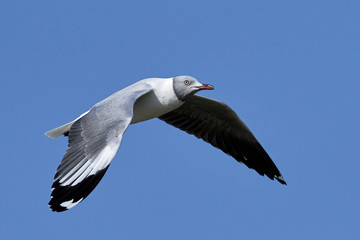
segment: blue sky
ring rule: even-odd
[[[113,1],[1,1],[0,6],[0,79],[2,119],[1,146],[2,182],[0,228],[4,239],[218,239],[359,239],[359,146],[360,96],[359,70],[360,56],[360,1]],[[202,95],[220,100],[231,106],[249,127],[276,164],[288,183],[287,187],[261,176],[209,145],[156,119],[131,126],[126,133],[119,151],[102,181],[87,199],[71,210],[63,213],[54,213],[47,207],[53,177],[67,146],[66,137],[53,140],[44,136],[44,132],[72,120],[103,98],[141,79],[149,77],[169,77],[183,74],[195,76],[200,82],[214,84],[215,91],[203,92]]]

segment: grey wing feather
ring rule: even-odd
[[[133,106],[137,99],[152,90],[151,86],[144,84],[133,85],[114,94],[94,106],[88,113],[77,120],[71,127],[69,133],[68,148],[55,174],[51,197],[49,204],[53,211],[64,211],[74,206],[86,198],[99,182],[104,174],[115,155],[120,145],[124,133],[131,121],[133,114]]]
[[[221,102],[200,96],[194,95],[187,100],[182,106],[158,118],[188,133],[200,138],[233,157],[238,161],[243,163],[250,168],[254,169],[261,175],[266,175],[271,179],[276,178],[281,184],[286,184],[285,180],[269,156],[246,125],[240,119],[234,111],[227,105]]]

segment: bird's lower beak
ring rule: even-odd
[[[208,84],[203,84],[199,86],[196,86],[196,88],[198,88],[200,90],[214,90],[214,87],[212,85]]]

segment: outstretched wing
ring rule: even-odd
[[[86,198],[97,185],[105,173],[116,153],[120,145],[124,133],[130,123],[133,116],[133,106],[137,99],[152,90],[151,86],[144,84],[133,85],[112,95],[94,106],[88,113],[74,122],[70,129],[68,137],[68,148],[60,164],[57,169],[52,187],[51,199],[49,203],[51,210],[59,212],[64,211],[73,207]]]
[[[234,111],[227,105],[221,102],[200,96],[193,95],[182,106],[170,112],[159,117],[163,121],[199,138],[200,138],[233,157],[238,161],[243,163],[250,168],[254,169],[261,175],[266,175],[271,179],[276,178],[281,184],[286,184],[285,180],[269,156],[245,124],[240,119]]]

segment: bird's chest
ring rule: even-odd
[[[178,97],[172,95],[162,96],[161,94],[157,94],[153,92],[150,92],[137,100],[134,105],[133,120],[132,118],[131,124],[148,120],[154,118],[156,118],[177,108],[181,106],[184,103],[176,98]]]

